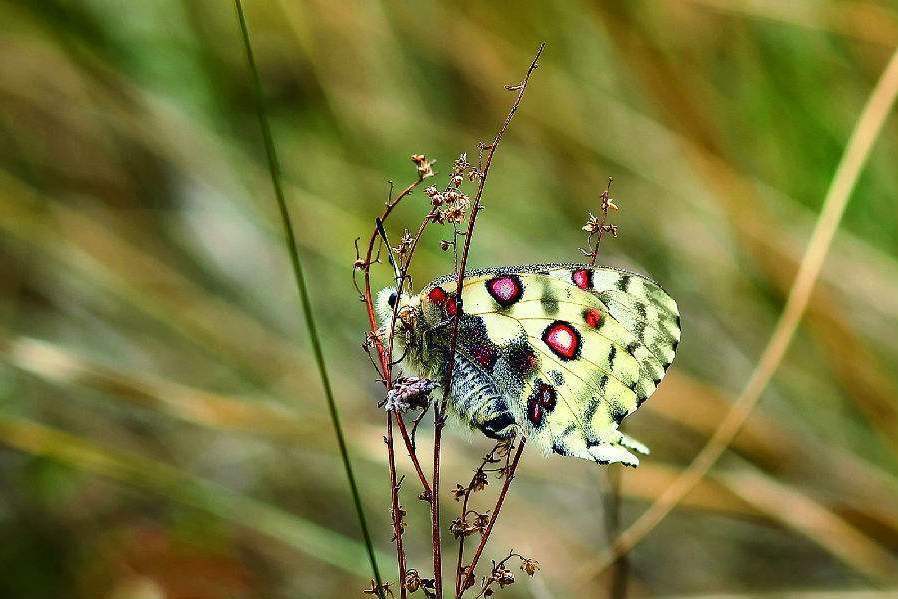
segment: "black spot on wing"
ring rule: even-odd
[[[621,291],[625,293],[627,292],[629,287],[631,283],[632,277],[626,274],[622,274],[620,278],[617,283],[617,288]]]
[[[541,305],[545,313],[552,316],[556,315],[559,310],[559,302],[557,296],[553,293],[546,291],[540,299]]]
[[[613,420],[619,425],[627,414],[627,412],[621,404],[615,402],[610,404],[609,408],[610,414]]]
[[[526,341],[519,341],[514,343],[507,349],[506,358],[510,369],[514,375],[523,380],[538,366],[538,358],[533,350]]]
[[[584,412],[583,421],[588,424],[591,423],[601,404],[601,399],[596,397],[590,398],[590,399]]]

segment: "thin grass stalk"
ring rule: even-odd
[[[898,51],[895,51],[870,96],[849,139],[826,196],[820,214],[781,315],[761,356],[744,389],[712,436],[690,465],[646,511],[614,541],[608,550],[581,570],[578,580],[583,584],[609,567],[620,556],[628,552],[650,533],[702,479],[725,451],[744,424],[782,361],[807,307],[828,251],[856,183],[898,95]]]
[[[259,125],[262,132],[270,175],[284,230],[286,246],[289,255],[303,315],[307,324],[308,335],[327,402],[330,415],[334,428],[341,456],[374,578],[379,589],[383,587],[371,537],[358,490],[340,420],[339,413],[334,397],[308,292],[294,230],[286,202],[281,182],[281,171],[265,108],[260,74],[257,67],[241,0],[235,0],[235,5],[247,60],[251,73]]]

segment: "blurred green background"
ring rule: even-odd
[[[285,255],[233,4],[210,0],[0,2],[0,559],[0,596],[14,598],[134,598],[354,597],[371,577]],[[367,235],[393,179],[399,187],[415,178],[409,155],[424,152],[442,168],[492,135],[513,98],[502,86],[519,80],[540,40],[549,43],[521,110],[495,160],[471,256],[471,266],[577,260],[584,219],[612,175],[621,237],[604,245],[601,261],[650,273],[680,302],[684,334],[677,362],[656,396],[626,425],[654,450],[639,469],[623,473],[623,523],[633,521],[695,455],[747,378],[777,318],[838,159],[859,112],[898,40],[898,6],[886,1],[675,0],[547,3],[248,1],[246,8],[325,351],[384,573],[393,580],[380,388],[361,349],[366,319],[350,280],[354,238]],[[798,336],[758,409],[721,463],[630,556],[631,596],[890,593],[898,568],[898,119],[887,122],[845,216]],[[504,591],[507,597],[605,596],[604,581],[575,592],[571,575],[605,547],[602,471],[589,463],[526,453],[487,559],[513,548],[543,563],[537,578]],[[466,477],[488,441],[455,430],[444,452],[444,486]],[[427,513],[407,486],[411,567],[428,570]],[[418,255],[417,284],[451,268],[435,230]],[[391,224],[392,236],[417,223],[427,204],[419,191]]]

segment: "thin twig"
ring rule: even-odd
[[[463,573],[461,591],[457,594],[457,598],[461,598],[466,590],[464,583],[471,579],[475,572],[477,564],[488,541],[503,504],[509,488],[514,477],[520,458],[525,446],[526,437],[521,436],[518,446],[510,466],[506,473],[502,488],[499,495],[496,505],[491,515],[489,523],[481,538],[470,563]]]
[[[264,141],[271,180],[283,225],[286,245],[290,258],[301,307],[306,323],[311,346],[327,402],[331,420],[334,428],[342,460],[374,577],[378,585],[382,584],[371,538],[353,471],[338,412],[324,358],[298,251],[296,238],[287,206],[281,182],[280,166],[264,106],[261,78],[256,64],[248,29],[241,1],[235,0],[235,6],[241,31],[248,64],[253,77],[253,86],[256,103],[257,114]]]
[[[472,238],[477,216],[481,207],[481,201],[493,157],[515,114],[522,100],[531,76],[538,65],[538,60],[546,44],[541,43],[521,83],[513,87],[517,95],[506,117],[488,149],[484,165],[479,174],[478,187],[474,198],[457,273],[456,294],[457,310],[453,321],[443,389],[443,397],[439,404],[434,401],[434,435],[431,514],[433,563],[434,570],[436,599],[443,599],[441,540],[439,514],[440,501],[439,492],[441,434],[445,421],[445,415],[450,392],[458,339],[459,323],[463,313],[462,292],[464,277]]]
[[[361,263],[364,276],[363,296],[373,341],[379,357],[381,378],[388,391],[392,385],[392,372],[390,351],[384,345],[378,335],[374,334],[378,328],[371,289],[370,268],[373,259],[374,247],[379,237],[379,233],[376,227],[370,237],[365,258]],[[432,491],[417,456],[406,426],[400,414],[394,412],[394,420],[399,429],[408,454],[423,489],[423,496],[428,498],[432,497]],[[405,188],[394,198],[390,197],[383,212],[378,218],[379,223],[385,221],[400,202],[409,196],[419,186],[423,179],[419,179]],[[393,189],[391,181],[390,188],[391,195]]]
[[[403,544],[403,522],[399,499],[399,484],[397,480],[397,473],[395,463],[395,455],[393,439],[393,423],[389,412],[386,418],[387,431],[385,440],[388,450],[388,460],[390,476],[391,494],[391,510],[395,544],[397,555],[397,563],[399,574],[400,599],[405,599],[407,595],[407,590],[404,583],[407,571],[407,559]]]
[[[474,474],[464,491],[461,509],[461,518],[463,521],[469,511],[468,508],[471,495],[480,478],[485,474],[487,463],[496,463],[500,460],[495,456],[503,446],[506,454],[506,466],[508,466],[508,458],[510,458],[510,447],[507,440],[499,440],[494,446],[483,458],[479,466],[475,469]],[[460,593],[462,582],[463,562],[465,539],[463,534],[459,539],[459,544],[457,556],[455,593],[457,598]],[[506,467],[505,472],[509,469]]]
[[[707,473],[733,440],[750,414],[783,359],[807,306],[843,213],[863,167],[898,95],[898,50],[893,55],[871,94],[849,139],[828,191],[822,208],[782,313],[766,346],[745,387],[712,436],[690,465],[640,517],[618,537],[605,553],[584,567],[578,577],[583,584],[606,569],[616,558],[632,549],[667,516]]]
[[[599,253],[600,245],[606,233],[610,231],[614,236],[618,235],[616,226],[607,224],[609,209],[618,209],[610,197],[611,187],[613,183],[613,178],[609,177],[607,183],[606,188],[600,195],[602,215],[601,221],[596,224],[596,230],[590,233],[587,242],[591,241],[593,235],[597,235],[594,245],[590,251],[584,250],[580,251],[589,258],[589,266],[594,267]],[[584,229],[588,228],[593,225],[593,217],[590,213],[590,221]]]

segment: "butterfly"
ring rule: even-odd
[[[423,377],[443,382],[447,370],[454,316],[461,312],[449,402],[450,409],[460,420],[489,437],[503,440],[520,432],[544,450],[606,464],[617,462],[636,467],[640,461],[630,450],[646,454],[649,448],[619,431],[620,423],[653,394],[673,362],[680,338],[680,319],[677,304],[659,285],[643,275],[612,268],[573,264],[542,264],[479,269],[465,274],[460,300],[455,296],[456,280],[452,275],[436,279],[416,294],[397,293],[396,289],[385,289],[378,295],[377,310],[384,327],[391,327],[394,309],[397,315],[394,339],[401,352],[403,365]]]

